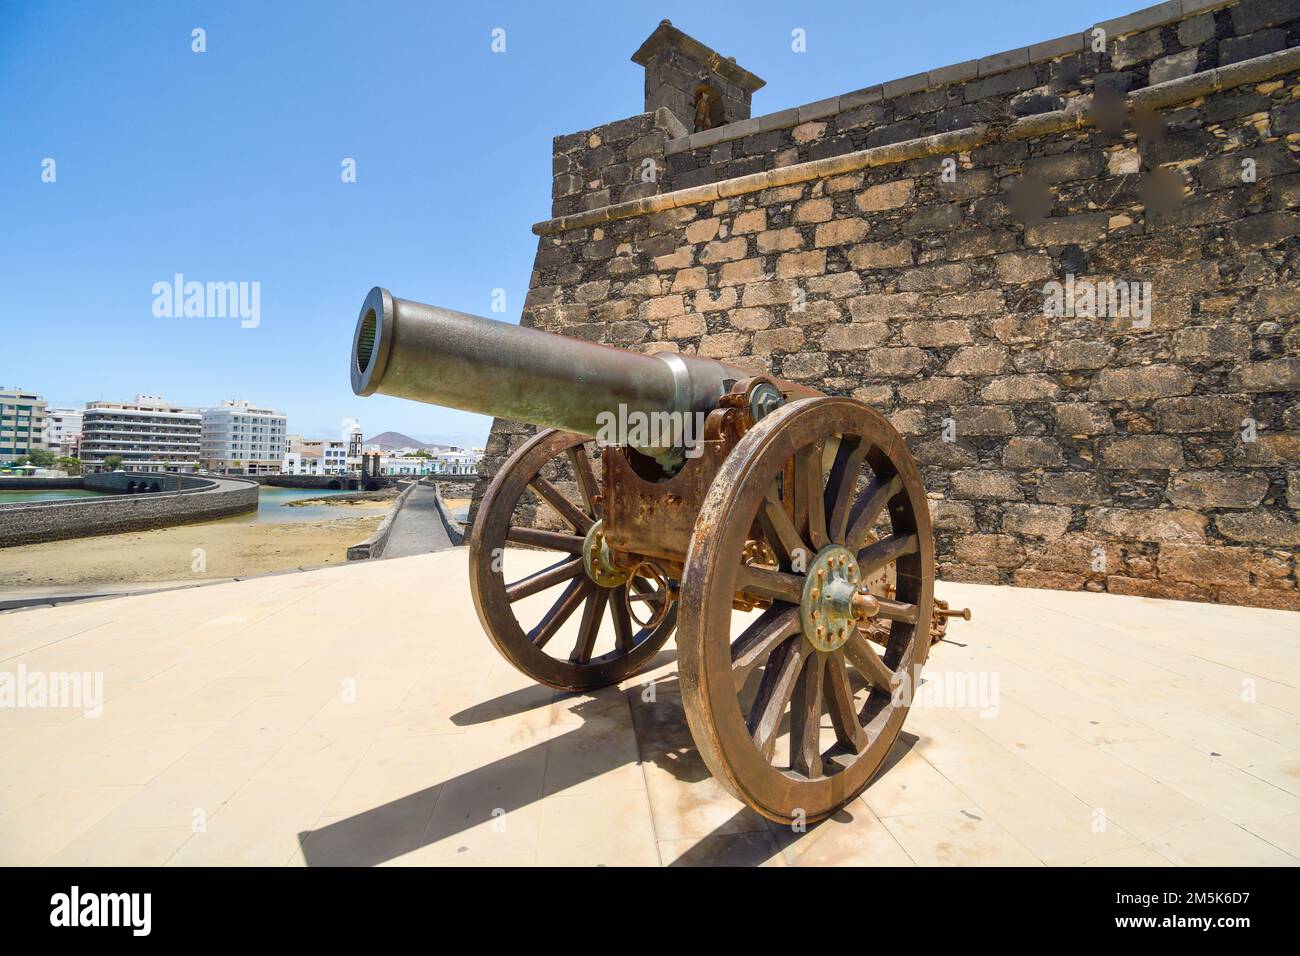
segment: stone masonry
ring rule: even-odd
[[[534,227],[541,238],[522,324],[631,349],[695,353],[860,399],[888,415],[920,461],[931,498],[941,579],[1096,591],[1300,609],[1296,559],[1300,536],[1300,5],[1293,0],[1175,0],[1067,37],[690,135],[665,108],[555,140],[554,219]],[[1048,306],[1055,290],[1107,290],[1106,283],[1149,284],[1149,315],[1122,314],[1079,300],[1062,316]],[[494,424],[481,476],[488,479],[528,429],[502,420]],[[635,174],[648,158],[657,173],[650,182]]]
[[[97,497],[0,504],[0,548],[99,535],[146,530],[217,519],[257,510],[260,485],[249,478],[187,476],[159,473],[99,473],[81,479],[85,488],[108,493]],[[164,489],[155,493],[130,493],[126,488],[138,479],[147,479]]]

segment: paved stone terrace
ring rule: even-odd
[[[944,584],[939,594],[975,608],[975,621],[952,628],[952,642],[936,646],[927,674],[978,669],[998,672],[1001,693],[997,717],[971,710],[916,708],[884,773],[838,817],[801,835],[771,826],[728,797],[709,777],[690,744],[679,704],[671,643],[648,676],[591,697],[560,695],[532,685],[497,657],[479,628],[467,592],[463,550],[0,615],[0,671],[103,670],[108,700],[98,720],[65,710],[0,710],[0,864],[460,864],[692,865],[1175,864],[1296,865],[1300,850],[1300,616],[1292,612],[1172,602],[1125,596]],[[642,699],[648,678],[655,680],[655,702]]]

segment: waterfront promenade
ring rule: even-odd
[[[101,671],[106,701],[97,720],[73,710],[0,709],[0,864],[291,865],[372,864],[875,864],[1295,864],[1300,861],[1300,648],[1297,613],[1092,594],[940,584],[939,595],[975,609],[932,653],[928,679],[974,670],[999,676],[996,714],[973,707],[916,707],[883,774],[839,816],[802,834],[771,826],[721,791],[696,756],[682,715],[671,642],[647,674],[595,695],[566,696],[532,684],[499,659],[480,630],[469,598],[463,549],[0,615],[0,671]]]

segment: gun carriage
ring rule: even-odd
[[[776,822],[824,819],[866,786],[898,736],[931,641],[942,636],[948,615],[970,616],[934,599],[934,539],[921,475],[902,438],[882,415],[860,402],[688,355],[636,353],[408,301],[375,287],[361,306],[350,358],[352,387],[358,395],[387,394],[527,423],[541,428],[503,463],[481,499],[469,539],[470,590],[482,625],[499,652],[525,675],[558,689],[584,692],[625,680],[648,666],[675,632],[681,700],[695,743],[711,771],[733,794]],[[508,545],[554,552],[554,562],[513,580],[506,567]],[[611,437],[610,425],[630,423],[635,425]]]

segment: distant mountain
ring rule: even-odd
[[[432,448],[445,447],[422,442],[402,433],[391,431],[386,431],[380,434],[364,440],[363,445],[375,445],[385,449],[414,448]]]

